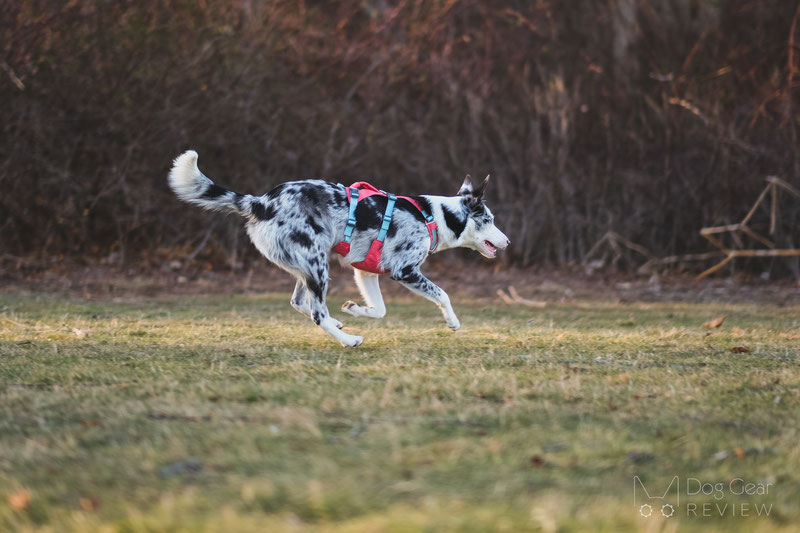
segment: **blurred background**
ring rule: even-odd
[[[800,3],[789,0],[604,0],[600,1],[348,0],[333,2],[290,0],[115,1],[93,0],[62,2],[19,0],[0,3],[0,256],[5,267],[68,261],[148,265],[187,258],[234,270],[261,261],[246,239],[240,220],[212,215],[178,202],[165,183],[172,159],[189,147],[199,152],[201,169],[214,180],[241,192],[261,194],[284,180],[317,177],[347,183],[363,179],[399,193],[454,194],[465,174],[494,176],[487,198],[513,245],[503,259],[509,264],[562,267],[577,264],[606,232],[614,231],[660,256],[710,250],[697,231],[703,226],[736,223],[743,217],[772,174],[796,186],[800,180],[800,28]],[[800,202],[787,198],[781,206],[776,244],[787,249],[796,246]],[[774,263],[779,272],[797,275],[796,262],[758,259],[741,263],[759,272]]]

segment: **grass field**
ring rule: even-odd
[[[536,309],[452,297],[463,328],[455,334],[444,327],[437,308],[417,298],[392,298],[386,320],[370,321],[336,313],[348,330],[366,336],[362,348],[343,349],[288,306],[288,294],[138,297],[96,300],[13,291],[0,299],[0,530],[69,532],[286,531],[800,531],[800,306],[763,303],[613,303],[601,300],[567,301]],[[637,474],[653,495],[679,475],[681,498],[673,517],[641,517],[633,489]],[[692,479],[725,487],[709,495],[690,495]],[[768,494],[732,494],[746,488],[739,480],[767,488]],[[707,330],[702,323],[727,314],[721,327]]]

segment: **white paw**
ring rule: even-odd
[[[348,300],[342,306],[341,310],[344,312],[354,316],[362,316],[359,312],[361,306],[355,302]]]
[[[363,337],[354,335],[344,334],[344,337],[340,339],[341,344],[346,347],[357,347],[363,343]]]
[[[447,321],[447,326],[454,331],[455,331],[459,330],[461,326],[460,321],[456,318],[455,317],[452,319]]]

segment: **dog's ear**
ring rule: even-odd
[[[487,175],[481,184],[476,188],[471,193],[473,197],[476,201],[480,201],[482,198],[491,175]]]
[[[471,180],[471,175],[467,174],[462,185],[458,192],[458,195],[466,196],[472,194],[473,188]]]

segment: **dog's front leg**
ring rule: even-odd
[[[417,266],[410,265],[392,273],[392,279],[399,282],[411,291],[422,296],[435,303],[441,310],[445,319],[447,326],[454,330],[460,329],[460,322],[453,310],[448,296],[445,291],[432,282],[423,275]]]
[[[376,274],[368,273],[354,268],[354,274],[355,282],[367,306],[362,306],[352,301],[345,302],[342,307],[342,311],[357,317],[382,318],[386,315],[386,309],[379,286],[379,276]]]

